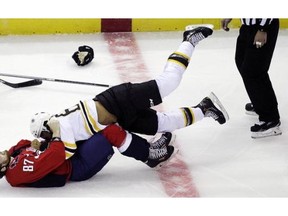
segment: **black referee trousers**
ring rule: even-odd
[[[255,35],[258,30],[257,25],[251,26],[242,25],[239,31],[239,34],[237,40],[235,58],[236,65],[239,71],[244,83],[246,90],[251,101],[254,107],[256,112],[259,116],[259,121],[276,121],[280,119],[277,100],[268,72],[276,43],[279,30],[279,19],[274,19],[267,29],[267,42],[262,48],[258,48],[253,44]]]

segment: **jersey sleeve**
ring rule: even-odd
[[[29,140],[23,139],[21,140],[15,145],[10,148],[9,151],[8,150],[10,156],[15,157],[24,149],[28,147],[30,147],[31,143],[31,141]]]
[[[75,136],[73,130],[73,129],[68,123],[64,128],[62,124],[61,127],[60,131],[61,135],[61,140],[63,141],[65,148],[65,155],[66,159],[68,159],[73,156],[77,148],[76,142],[75,140]]]
[[[268,19],[264,18],[266,19],[262,18],[264,19],[260,19],[260,22],[258,28],[260,31],[267,31],[267,29],[270,24],[272,20],[273,19]]]
[[[48,149],[43,152],[37,150],[33,150],[28,148],[27,150],[23,151],[11,161],[6,173],[6,178],[9,183],[13,186],[24,186],[31,183],[38,181],[52,172],[60,166],[65,162],[65,155],[64,146],[61,141],[52,141]]]

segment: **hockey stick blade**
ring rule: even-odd
[[[36,80],[36,81],[32,81],[32,85],[29,86],[38,85],[42,83],[39,82],[44,81],[48,81],[64,83],[76,84],[85,85],[95,86],[102,87],[111,87],[111,86],[107,84],[95,83],[79,81],[68,80],[52,78],[39,77],[33,76],[18,75],[14,74],[10,74],[0,73],[0,76],[12,77],[28,79]],[[24,87],[28,86],[27,84],[24,84],[23,88]],[[37,83],[35,84],[33,84],[33,82]],[[29,80],[28,83],[29,85]],[[3,84],[3,81],[2,82]]]
[[[0,79],[0,82],[10,87],[15,88],[20,88],[32,86],[40,85],[42,84],[42,80],[36,79],[31,80],[23,82],[17,83],[13,83],[6,81],[2,79]]]

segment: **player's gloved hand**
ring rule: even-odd
[[[72,57],[77,64],[79,66],[83,66],[88,64],[92,61],[94,57],[94,53],[93,49],[89,46],[85,45],[78,47],[78,51],[75,52],[72,56]]]
[[[49,145],[49,143],[44,140],[40,139],[35,139],[31,141],[31,147],[33,147],[33,148],[38,150],[43,151],[47,149]]]
[[[52,139],[58,137],[56,138],[60,138],[60,124],[59,120],[55,117],[53,117],[55,116],[51,117],[47,123],[47,124],[49,127],[52,133],[53,133],[52,138]]]
[[[229,31],[230,30],[228,26],[228,25],[232,20],[233,19],[229,19],[225,18],[227,19],[222,19],[221,22],[221,28],[226,31]]]
[[[35,139],[31,141],[31,147],[33,147],[35,149],[40,150],[41,146],[41,142],[37,139]]]

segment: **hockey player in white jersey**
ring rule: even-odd
[[[201,26],[184,31],[183,40],[178,49],[170,55],[163,71],[157,78],[147,82],[139,83],[125,83],[112,87],[97,95],[92,99],[83,101],[59,114],[54,115],[60,122],[61,139],[65,145],[67,158],[71,157],[77,147],[76,142],[79,140],[86,139],[100,131],[108,125],[117,123],[127,131],[143,134],[154,135],[157,133],[170,132],[186,127],[206,117],[211,117],[219,123],[224,124],[229,118],[227,113],[223,106],[218,99],[212,92],[210,96],[204,98],[198,105],[189,107],[184,107],[168,112],[158,112],[151,108],[163,102],[161,100],[177,88],[188,65],[195,47],[199,42],[213,33],[212,28]],[[31,131],[34,136],[45,138],[43,135],[49,133],[49,129],[45,125],[50,118],[46,118],[41,124],[34,124],[33,118],[37,117],[37,115],[32,118],[31,127]],[[167,159],[175,152],[173,147],[166,144],[162,145],[159,151],[154,151],[154,158],[163,158]],[[128,133],[124,143],[118,149],[123,154],[128,151],[135,136]],[[137,154],[137,149],[132,153]]]
[[[92,164],[97,164],[98,167],[105,160],[104,166],[110,159],[111,151],[111,146],[116,147],[125,156],[131,157],[135,159],[143,162],[152,168],[161,168],[173,155],[177,153],[177,148],[175,151],[173,144],[175,137],[169,132],[164,133],[158,138],[153,139],[149,142],[145,139],[135,134],[126,131],[116,124],[111,124],[108,126],[97,127],[97,131],[90,130],[83,117],[83,111],[79,108],[82,101],[71,109],[67,109],[63,112],[53,115],[51,115],[45,112],[36,113],[33,117],[30,125],[31,133],[36,137],[40,137],[43,139],[39,150],[45,151],[51,140],[56,138],[64,143],[66,159],[70,159],[74,154],[83,157],[97,151],[97,154],[93,160]],[[82,148],[81,153],[75,153],[79,150],[78,145],[88,145],[87,142],[91,143],[89,148]],[[52,136],[53,132],[51,129],[51,125],[59,131],[59,137]],[[97,161],[97,156],[99,160],[99,165]],[[102,136],[94,136],[100,134]],[[106,138],[106,142],[102,140]],[[94,147],[90,146],[94,143]],[[83,161],[81,157],[79,161]]]

